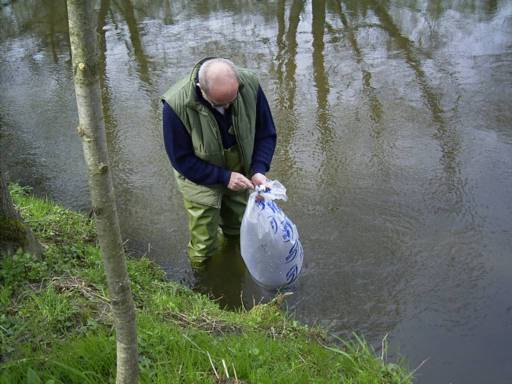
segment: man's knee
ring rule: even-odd
[[[247,193],[239,193],[234,195],[228,195],[224,197],[222,202],[221,217],[221,227],[224,234],[228,236],[239,236],[240,232],[240,228],[242,220],[246,205]]]
[[[211,256],[217,251],[219,231],[218,226],[214,230],[210,230],[203,228],[196,228],[190,232],[190,240],[188,246],[188,255],[191,262],[192,263],[197,265],[206,263]]]
[[[190,240],[188,246],[188,255],[192,265],[200,265],[206,262],[216,250],[220,214],[219,209],[185,200],[185,208],[187,212],[188,218]]]

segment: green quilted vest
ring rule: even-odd
[[[190,75],[179,81],[168,90],[162,97],[171,107],[184,125],[191,138],[194,152],[196,156],[208,162],[225,168],[224,151],[218,126],[214,116],[209,109],[196,99],[196,94],[195,90],[197,73],[201,64],[211,58],[206,58],[197,63],[194,67]],[[256,103],[259,84],[257,77],[253,72],[243,68],[237,68],[240,80],[238,95],[232,105],[233,130],[239,147],[244,172],[246,176],[250,176],[250,169],[254,145],[256,114]],[[215,207],[220,207],[222,196],[225,186],[221,185],[205,186],[194,183],[175,171],[178,187],[186,199],[198,203]]]

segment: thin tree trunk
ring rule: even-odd
[[[87,165],[91,200],[96,222],[97,234],[103,258],[115,324],[117,345],[117,383],[136,383],[138,379],[138,362],[135,312],[125,260],[109,164],[101,104],[96,30],[95,25],[94,2],[89,0],[68,0],[69,29],[71,46],[74,78],[79,118],[78,132],[82,140],[84,155]]]
[[[42,252],[42,247],[34,236],[30,228],[23,223],[21,218],[14,206],[11,199],[3,171],[0,168],[0,251],[7,253],[13,252],[20,248],[36,256],[40,256]]]

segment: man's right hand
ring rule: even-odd
[[[229,182],[227,187],[231,190],[236,191],[243,190],[249,188],[255,188],[250,180],[240,173],[236,172],[231,172],[231,174]]]

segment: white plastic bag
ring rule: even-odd
[[[275,289],[285,287],[296,280],[301,270],[303,261],[303,250],[296,227],[276,204],[275,199],[287,200],[285,187],[279,182],[275,180],[268,182],[266,187],[257,186],[255,191],[250,194],[247,206],[242,220],[240,237],[241,245],[241,254],[248,269],[254,280],[259,284],[269,289]],[[262,199],[257,201],[258,194]]]

